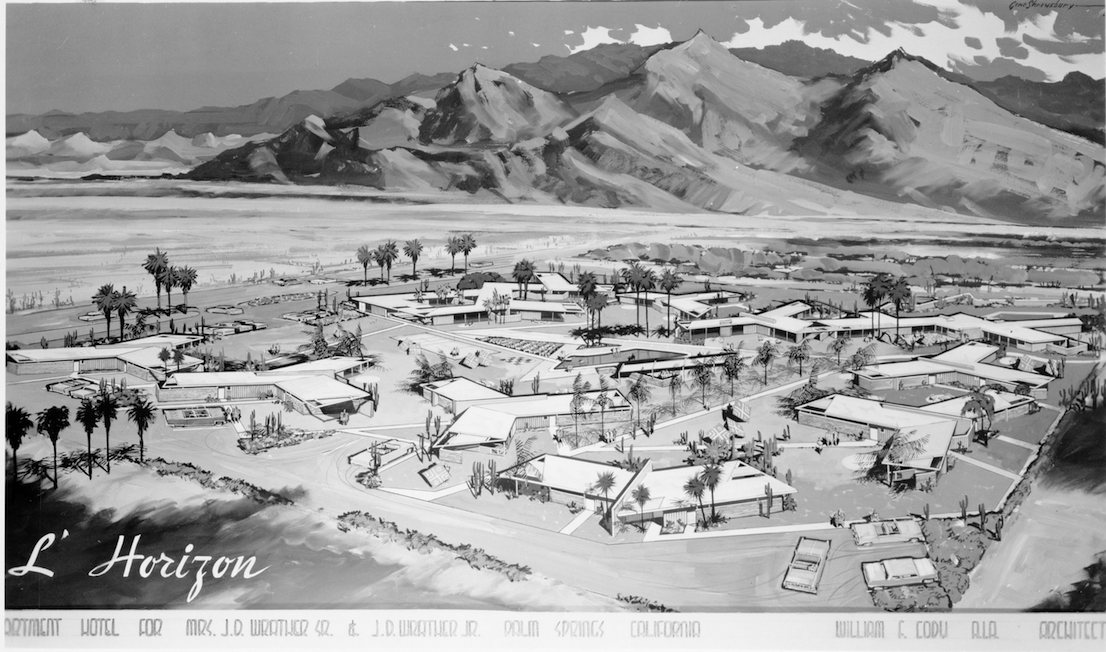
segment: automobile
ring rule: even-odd
[[[924,536],[918,522],[912,518],[905,518],[855,523],[851,526],[856,544],[860,546],[869,546],[879,544],[906,543],[911,542],[924,542]]]
[[[933,563],[928,557],[922,558],[900,557],[871,562],[863,563],[862,570],[865,581],[870,589],[932,583],[937,581],[937,572]]]
[[[805,537],[800,537],[782,582],[782,588],[816,594],[828,558],[830,547],[830,541]]]

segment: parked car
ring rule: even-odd
[[[855,540],[858,546],[867,546],[881,544],[916,542],[925,541],[919,523],[913,518],[882,520],[869,522],[855,523],[851,526]]]
[[[937,581],[937,572],[935,566],[928,557],[922,558],[900,557],[862,564],[862,570],[866,583],[870,589],[932,583]]]
[[[782,583],[782,588],[816,594],[828,558],[831,541],[801,537],[796,547]]]

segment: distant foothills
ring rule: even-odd
[[[497,200],[752,214],[887,214],[889,203],[1036,224],[1101,223],[1105,201],[1103,152],[1104,82],[1076,72],[1053,84],[1012,77],[977,82],[900,50],[872,63],[794,41],[773,47],[728,49],[701,32],[685,42],[656,46],[608,44],[575,54],[492,69],[477,63],[464,71],[412,76],[391,84],[372,79],[350,79],[329,90],[299,91],[237,107],[209,107],[183,112],[156,110],[7,116],[9,177],[42,168],[70,175],[123,174],[158,163],[188,179],[323,184],[354,184],[394,192],[484,192]]]

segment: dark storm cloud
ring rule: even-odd
[[[1000,53],[1005,57],[1011,57],[1015,59],[1024,59],[1028,58],[1029,52],[1017,39],[1006,37],[1001,37],[996,39],[996,43],[999,48]]]
[[[973,6],[988,14],[994,15],[1002,20],[1008,32],[1016,31],[1019,25],[1026,20],[1035,19],[1042,14],[1057,13],[1055,28],[1057,36],[1064,40],[1075,34],[1100,39],[1104,36],[1103,0],[1071,0],[1066,7],[1053,7],[1049,0],[1017,0],[1013,3],[1009,0],[960,0],[963,4]]]
[[[878,2],[844,2],[839,0],[824,2],[798,2],[754,3],[736,5],[736,12],[744,18],[760,17],[768,29],[792,17],[804,23],[804,32],[808,34],[819,33],[830,38],[845,36],[861,42],[867,42],[870,29],[888,36],[892,33],[887,23],[899,22],[917,31],[917,26],[935,22],[951,27],[956,27],[954,17],[931,6],[917,4],[910,0],[889,0]],[[738,32],[743,33],[749,29],[747,25]]]
[[[1039,39],[1026,34],[1023,38],[1025,44],[1043,53],[1065,56],[1098,53],[1103,52],[1104,42],[1102,38],[1094,39],[1082,42],[1063,43]]]
[[[982,43],[978,38],[974,37],[964,37],[964,43],[969,47],[977,50],[982,49]]]
[[[990,81],[1005,76],[1011,75],[1020,77],[1033,81],[1047,81],[1046,75],[1039,69],[1023,65],[1012,59],[1003,57],[992,59],[982,56],[976,56],[973,63],[955,58],[951,59],[950,70],[981,81]]]

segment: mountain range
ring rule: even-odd
[[[766,214],[831,214],[842,211],[878,215],[950,211],[1032,223],[1101,219],[1104,199],[1102,132],[1102,81],[1073,75],[1047,89],[1072,101],[1030,102],[1032,81],[973,82],[900,50],[872,64],[795,43],[757,50],[730,50],[701,32],[687,41],[663,46],[605,45],[572,55],[494,69],[477,63],[459,73],[411,77],[391,85],[370,79],[350,79],[331,90],[299,92],[232,109],[209,108],[136,122],[133,114],[8,116],[9,134],[37,124],[8,142],[8,161],[80,156],[125,158],[124,146],[137,157],[169,157],[194,166],[185,177],[289,183],[355,183],[385,190],[485,192],[507,200]],[[219,139],[233,133],[241,142],[182,153],[182,141]],[[131,144],[136,133],[172,142]],[[116,139],[112,144],[98,143],[105,133]]]

